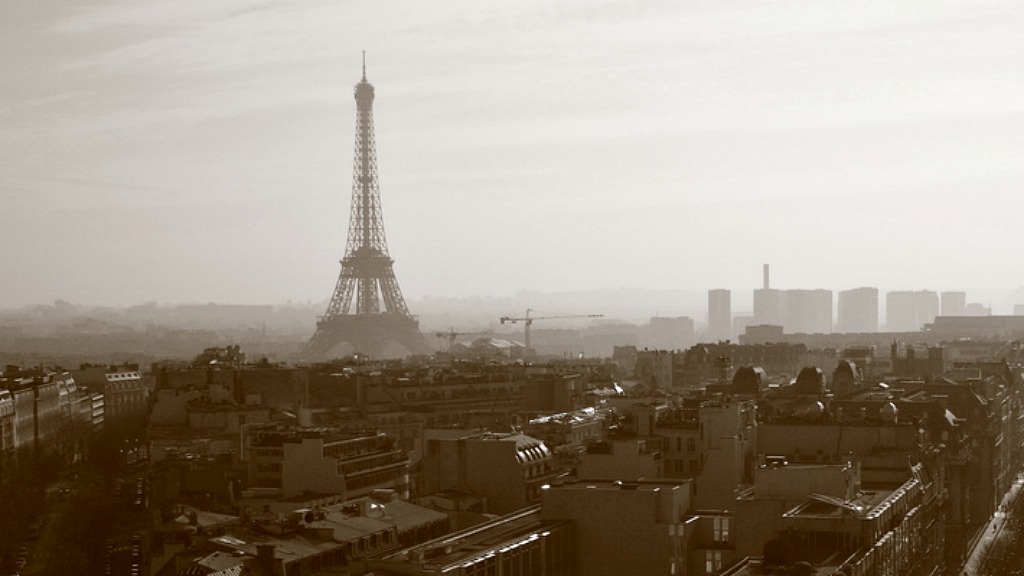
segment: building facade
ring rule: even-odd
[[[410,493],[409,459],[395,444],[395,440],[383,433],[374,431],[357,432],[322,428],[281,430],[273,426],[258,426],[244,430],[243,449],[248,465],[248,481],[250,488],[277,489],[282,497],[289,498],[305,494],[339,494],[347,500],[367,495],[378,489],[390,489],[407,499]]]
[[[638,382],[645,386],[656,389],[665,390],[670,389],[674,385],[673,370],[675,353],[668,350],[651,350],[645,349],[637,352],[637,358],[635,373]]]
[[[824,334],[833,332],[833,299],[831,290],[819,289],[791,289],[783,292],[783,308],[784,312],[782,324],[786,332],[811,334],[820,333]]]
[[[848,290],[840,291],[838,297],[838,315],[836,332],[843,333],[873,333],[878,331],[879,310],[878,289],[871,287],[861,287]]]
[[[591,576],[633,574],[668,575],[685,573],[687,541],[687,512],[693,507],[691,483],[660,481],[628,482],[598,482],[582,480],[551,485],[543,490],[541,517],[551,522],[571,521],[575,537],[574,554],[576,562],[573,574]]]
[[[887,293],[886,300],[886,332],[912,332],[919,331],[927,324],[933,322],[939,311],[939,301],[938,296],[934,291],[922,290],[918,291],[892,291]]]
[[[733,337],[732,327],[731,293],[728,289],[713,289],[708,291],[708,327],[707,338],[712,341],[727,340]]]
[[[966,315],[967,311],[966,293],[961,291],[949,291],[940,293],[941,313],[942,316],[962,316]]]
[[[539,502],[542,486],[552,481],[558,474],[554,455],[542,441],[520,433],[499,433],[459,430],[427,430],[418,493],[424,496],[447,490],[465,491],[484,499],[484,512],[504,514]]]

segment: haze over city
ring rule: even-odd
[[[1024,554],[1024,292],[1019,255],[1024,176],[1024,3],[980,0],[574,1],[78,0],[74,2],[7,0],[0,13],[0,575],[502,576],[1021,576]]]
[[[273,303],[326,300],[336,279],[349,218],[354,124],[352,86],[360,77],[360,54],[367,51],[367,77],[377,88],[375,118],[384,220],[397,277],[408,299],[513,294],[520,290],[567,292],[626,287],[698,291],[721,286],[739,294],[759,286],[762,262],[772,263],[774,286],[841,289],[869,284],[884,289],[967,289],[971,301],[1017,287],[1021,171],[1024,7],[1015,2],[782,2],[756,5],[714,2],[446,2],[442,4],[155,0],[142,4],[104,0],[64,4],[19,2],[3,6],[0,21],[0,236],[4,307],[62,300],[99,305],[169,302]],[[994,313],[1009,313],[1008,300],[992,302]]]

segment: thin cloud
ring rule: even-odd
[[[107,31],[111,28],[146,26],[161,28],[177,25],[187,25],[242,14],[279,3],[275,2],[255,3],[251,0],[219,0],[215,2],[208,2],[201,0],[151,0],[143,3],[133,2],[106,2],[79,9],[79,13],[61,18],[52,24],[49,30],[56,34],[88,34]]]
[[[63,103],[72,100],[79,99],[89,94],[84,91],[76,90],[70,92],[12,102],[0,106],[0,115],[11,115],[17,113],[22,113],[34,108],[43,108]]]

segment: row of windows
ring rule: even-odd
[[[138,394],[133,395],[123,394],[119,394],[117,395],[109,396],[105,398],[105,404],[109,405],[116,404],[137,404],[144,405],[148,402],[144,395]]]
[[[686,452],[697,452],[697,447],[696,440],[694,437],[686,438]],[[683,437],[675,437],[675,451],[679,452],[683,451]]]
[[[341,473],[346,474],[357,474],[364,470],[368,470],[380,467],[393,465],[407,463],[407,459],[402,456],[401,452],[396,451],[363,458],[353,461],[342,461],[338,463],[338,468]]]
[[[338,458],[359,456],[383,449],[387,449],[391,441],[385,434],[375,436],[329,443],[324,445],[323,450],[324,455]]]
[[[127,372],[125,373],[110,373],[106,374],[106,378],[110,381],[123,380],[141,380],[141,375],[137,372]]]
[[[672,466],[671,471],[676,474],[698,474],[700,470],[699,464],[699,460],[695,459],[686,460],[678,459],[676,460],[669,460]]]
[[[533,465],[525,465],[524,468],[526,478],[531,478],[535,476],[541,476],[550,472],[551,465],[547,462],[543,462]]]
[[[380,484],[390,483],[400,479],[404,476],[401,469],[393,469],[372,474],[362,475],[356,478],[346,478],[346,488],[349,490],[354,490]]]
[[[491,396],[508,396],[521,394],[520,390],[516,388],[496,387],[498,388],[484,388],[441,390],[426,390],[419,393],[412,391],[406,392],[401,395],[404,400],[445,400],[475,398]]]

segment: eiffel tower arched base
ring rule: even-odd
[[[317,331],[304,350],[303,359],[309,361],[323,361],[342,356],[345,352],[366,355],[373,359],[395,358],[412,355],[428,355],[433,352],[426,339],[419,330],[418,321],[412,318],[394,314],[377,314],[373,315],[342,315],[320,320],[317,324]]]

